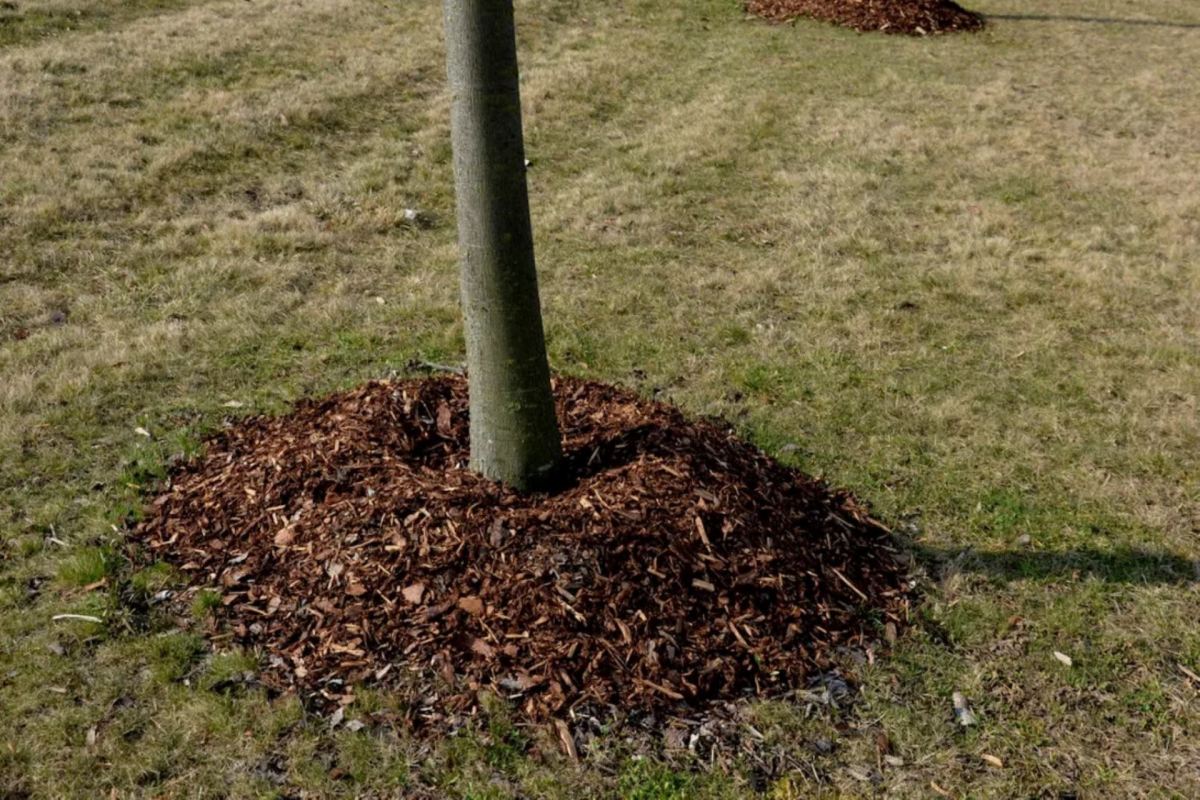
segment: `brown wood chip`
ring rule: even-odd
[[[472,616],[479,616],[483,614],[484,610],[484,606],[483,602],[479,597],[470,596],[458,599],[458,606]]]
[[[745,696],[771,697],[802,685],[842,647],[863,647],[886,618],[888,639],[908,616],[909,586],[889,537],[852,498],[771,459],[715,423],[689,421],[675,409],[602,384],[559,378],[555,388],[566,456],[561,492],[520,495],[468,471],[467,383],[451,376],[419,381],[373,383],[322,399],[303,401],[287,416],[242,418],[209,440],[197,460],[177,466],[131,535],[142,549],[177,566],[192,586],[221,588],[213,637],[274,655],[260,676],[266,686],[329,704],[329,687],[368,682],[417,687],[412,712],[447,720],[477,708],[479,690],[522,686],[522,713],[533,720],[560,717],[569,709],[617,707],[665,715]],[[190,593],[180,592],[171,601],[184,614]]]
[[[985,27],[985,20],[981,15],[963,8],[951,0],[745,0],[746,11],[776,22],[786,22],[801,17],[810,17],[862,31],[877,31],[900,34],[923,35],[960,31],[976,31]]]

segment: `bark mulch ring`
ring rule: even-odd
[[[963,31],[978,31],[985,26],[984,17],[961,7],[951,0],[745,0],[745,7],[748,12],[775,22],[786,22],[801,17],[810,17],[851,28],[860,32],[873,31],[914,35],[924,35]]]
[[[220,592],[210,630],[261,654],[264,684],[331,708],[349,700],[356,682],[404,687],[415,725],[453,721],[474,713],[483,690],[510,698],[531,721],[577,713],[600,715],[693,711],[742,697],[779,695],[828,669],[835,653],[866,648],[881,635],[890,640],[907,619],[910,597],[906,559],[880,524],[870,519],[852,498],[777,463],[715,423],[687,421],[677,410],[606,385],[559,378],[555,386],[571,484],[557,493],[522,496],[467,471],[467,389],[463,378],[376,382],[321,400],[305,400],[286,416],[244,418],[210,439],[203,457],[177,467],[132,534],[139,552],[177,565],[193,590],[209,586]]]

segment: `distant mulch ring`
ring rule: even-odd
[[[801,17],[810,17],[848,27],[862,32],[873,31],[914,35],[923,35],[962,31],[978,31],[986,25],[983,16],[965,9],[950,0],[745,0],[745,7],[748,12],[775,22],[786,22]]]
[[[211,439],[202,458],[178,467],[131,535],[141,553],[176,564],[194,589],[210,586],[220,593],[210,631],[260,653],[267,687],[298,693],[327,709],[348,701],[357,682],[403,687],[414,725],[448,723],[474,713],[483,689],[511,699],[529,720],[560,718],[574,711],[603,715],[687,711],[746,696],[769,697],[807,685],[839,656],[893,635],[907,620],[910,598],[906,561],[887,532],[847,496],[772,460],[716,423],[688,421],[677,410],[603,384],[566,379],[554,382],[571,485],[555,494],[520,495],[468,472],[467,385],[462,378],[376,382],[318,401],[304,401],[288,416],[242,418]]]

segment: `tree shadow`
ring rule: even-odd
[[[1132,547],[1122,547],[1109,550],[1082,548],[1064,551],[1042,551],[1021,549],[992,551],[954,550],[916,545],[911,549],[914,555],[933,575],[942,576],[950,569],[984,574],[1001,583],[1018,580],[1041,580],[1063,577],[1079,578],[1094,577],[1106,582],[1133,584],[1187,584],[1200,583],[1200,562],[1172,553]]]
[[[1074,22],[1095,24],[1141,26],[1164,27],[1180,29],[1200,29],[1200,23],[1177,22],[1158,20],[1118,18],[1066,15],[1031,14],[985,14],[987,20],[1028,21],[1059,22]]]
[[[661,428],[651,424],[643,424],[620,432],[585,447],[568,448],[563,454],[564,464],[563,472],[570,476],[570,485],[631,463],[642,455],[664,451]]]

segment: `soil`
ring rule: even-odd
[[[331,705],[348,702],[356,682],[404,687],[412,719],[435,722],[473,713],[483,689],[509,698],[532,721],[575,713],[690,711],[747,696],[770,697],[807,684],[847,649],[862,650],[906,624],[910,599],[906,555],[851,497],[770,459],[717,422],[688,420],[676,410],[608,385],[558,378],[554,387],[564,436],[566,487],[555,493],[522,495],[468,471],[467,383],[460,377],[371,383],[325,399],[302,401],[289,415],[238,419],[208,441],[203,456],[178,466],[131,534],[141,556],[165,560],[181,570],[194,590],[210,586],[221,594],[207,625],[222,644],[235,642],[261,654],[266,685]]]
[[[985,20],[981,15],[964,9],[951,0],[746,0],[745,7],[748,12],[775,22],[787,22],[800,17],[808,17],[833,23],[864,32],[869,31],[916,35],[924,35],[963,31],[979,31],[985,26]]]

